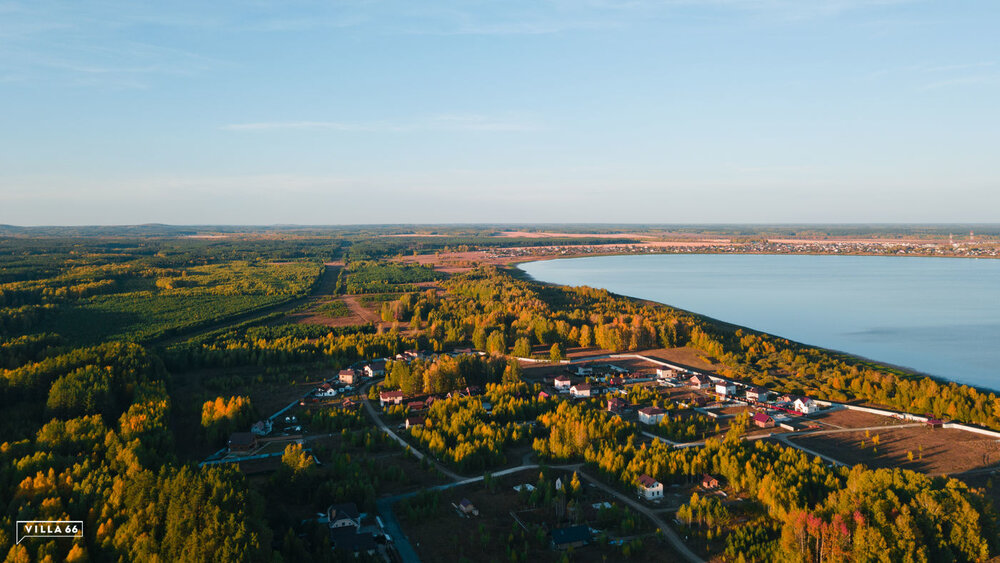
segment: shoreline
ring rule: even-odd
[[[586,286],[604,290],[615,296],[639,302],[668,307],[693,316],[715,326],[729,330],[741,330],[788,341],[804,348],[820,350],[832,356],[856,363],[878,370],[896,374],[916,380],[929,379],[943,385],[955,385],[972,389],[984,393],[1000,394],[1000,389],[965,383],[941,376],[928,373],[915,369],[824,346],[805,343],[795,339],[756,329],[713,317],[656,300],[614,292],[604,287]],[[556,287],[581,287],[541,280],[537,279],[523,269],[520,265],[534,262],[617,256],[641,256],[637,254],[601,254],[563,257],[539,257],[535,259],[521,260],[507,264],[517,275],[534,283]],[[969,258],[957,256],[915,256],[875,255],[896,258]],[[806,254],[769,254],[745,253],[749,255],[785,256],[800,256]],[[717,255],[722,253],[684,253],[688,255]],[[817,254],[824,256],[857,256],[842,254]],[[662,254],[671,255],[675,253],[657,253],[652,255]]]

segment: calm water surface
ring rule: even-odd
[[[526,263],[520,267],[537,280],[568,285],[585,285],[605,288],[615,293],[652,300],[816,346],[830,348],[970,384],[1000,389],[1000,260],[846,256],[685,255],[652,255],[580,258]]]

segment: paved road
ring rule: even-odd
[[[419,460],[426,460],[442,473],[455,481],[459,481],[466,478],[454,472],[413,447],[399,436],[383,422],[367,396],[367,389],[378,380],[373,380],[368,382],[359,389],[359,393],[366,411],[378,428],[409,451],[415,457]]]

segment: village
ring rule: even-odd
[[[719,477],[705,472],[696,482],[665,484],[646,474],[639,475],[631,492],[602,483],[583,473],[583,466],[547,467],[522,448],[508,452],[517,460],[477,476],[455,473],[444,459],[422,450],[413,433],[419,432],[435,402],[474,396],[488,418],[493,407],[483,389],[473,385],[440,395],[405,395],[402,390],[378,387],[391,362],[435,361],[441,354],[415,350],[339,370],[291,403],[244,431],[231,434],[225,447],[203,460],[202,465],[234,463],[247,475],[266,473],[279,466],[287,444],[298,444],[311,455],[311,446],[333,435],[315,432],[301,418],[304,409],[320,408],[366,414],[391,443],[429,467],[446,481],[432,489],[463,523],[436,519],[399,522],[393,505],[403,506],[428,490],[422,488],[379,500],[377,514],[362,512],[355,503],[334,503],[314,520],[328,527],[332,547],[389,561],[420,561],[415,545],[434,546],[436,535],[455,525],[502,533],[511,523],[534,535],[544,534],[549,550],[572,550],[578,558],[593,548],[593,557],[632,542],[634,551],[687,535],[688,525],[677,513],[693,493],[737,507],[743,499]],[[519,357],[523,380],[541,401],[576,403],[605,412],[635,426],[643,441],[658,441],[674,448],[697,447],[725,435],[734,424],[745,427],[743,439],[776,441],[822,459],[830,467],[862,463],[937,469],[942,473],[971,471],[1000,461],[995,433],[949,423],[934,416],[894,412],[861,405],[835,403],[782,393],[721,377],[708,371],[642,353],[616,354],[592,351],[561,362]],[[966,456],[957,465],[952,461],[957,448],[982,450],[982,456]],[[487,356],[484,352],[468,348],[452,350],[447,356]],[[527,431],[535,430],[532,419],[517,423]],[[870,447],[888,449],[880,457],[872,454]],[[909,447],[904,453],[893,447],[896,443]]]

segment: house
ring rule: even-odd
[[[691,386],[696,388],[705,389],[711,387],[712,383],[710,378],[704,375],[700,374],[696,374],[691,377],[688,381]]]
[[[403,393],[400,389],[395,391],[386,391],[380,392],[379,399],[380,397],[380,406],[384,407],[389,404],[399,405],[402,404],[403,398]]]
[[[819,406],[808,397],[802,397],[795,399],[793,406],[795,410],[803,414],[811,414],[819,411]]]
[[[554,379],[554,385],[557,390],[564,391],[569,390],[572,384],[572,380],[568,376],[560,375]]]
[[[327,512],[328,524],[330,528],[352,527],[356,530],[360,528],[361,516],[355,503],[343,503],[341,504],[334,504],[329,506]]]
[[[702,488],[707,489],[715,489],[719,487],[719,483],[718,479],[708,474],[704,474],[701,483]]]
[[[425,417],[421,416],[410,416],[405,419],[404,425],[405,429],[409,429],[418,426],[423,426],[425,421]]]
[[[623,377],[619,376],[614,376],[607,379],[608,385],[615,387],[623,385],[625,381]]]
[[[703,407],[708,404],[709,401],[708,398],[702,395],[691,395],[686,400],[690,405],[698,407]]]
[[[458,509],[462,514],[467,515],[477,515],[479,514],[478,510],[470,500],[463,498],[458,505]]]
[[[357,372],[352,369],[343,369],[338,372],[338,378],[341,383],[348,385],[353,385],[357,382],[358,376]]]
[[[265,436],[271,433],[273,426],[270,420],[265,419],[257,422],[251,427],[251,433],[252,433],[258,436]]]
[[[347,409],[351,409],[357,406],[357,403],[356,403],[349,398],[347,398],[342,401],[340,405],[340,408]]]
[[[735,383],[723,380],[720,380],[715,383],[715,390],[716,394],[723,396],[730,397],[734,396],[736,392],[736,387]]]
[[[570,368],[570,372],[578,376],[582,377],[593,376],[593,367],[575,366]]]
[[[570,527],[554,529],[551,533],[551,544],[554,549],[564,550],[572,548],[576,548],[585,546],[592,542],[593,537],[589,527],[585,525],[579,525]]]
[[[935,418],[929,418],[926,422],[927,425],[932,428],[942,428],[944,424],[943,420]]]
[[[372,378],[380,376],[385,375],[385,371],[386,363],[384,360],[378,360],[380,361],[373,362],[364,366],[363,371],[367,377]]]
[[[570,393],[572,397],[579,398],[584,398],[591,397],[592,388],[590,384],[586,383],[578,383],[580,384],[573,385],[570,389]]]
[[[406,407],[411,411],[415,411],[424,410],[426,407],[425,402],[421,401],[412,401],[408,403],[407,402]]]
[[[638,477],[638,492],[640,497],[646,500],[658,500],[662,499],[664,490],[663,484],[645,474],[643,474]]]
[[[615,413],[620,413],[625,411],[631,408],[631,404],[627,401],[619,397],[612,397],[608,399],[607,408],[608,412]]]
[[[661,367],[656,369],[657,377],[660,379],[675,378],[679,373],[673,369]]]
[[[551,395],[543,391],[541,391],[540,393],[539,391],[538,399],[541,400],[545,400],[551,398]]]
[[[337,390],[333,386],[328,383],[324,383],[318,387],[314,393],[318,397],[335,397],[337,394]]]
[[[773,418],[762,412],[758,412],[753,416],[752,421],[757,427],[762,428],[772,428],[775,426],[775,422]]]
[[[645,424],[652,425],[659,424],[663,419],[665,415],[665,411],[663,409],[656,407],[645,407],[647,408],[639,409],[638,414],[639,421]]]
[[[241,453],[249,452],[255,449],[258,444],[256,435],[251,432],[239,432],[231,434],[231,435],[228,441],[228,448],[230,452]]]
[[[764,388],[750,386],[746,390],[745,395],[748,401],[757,402],[765,402],[769,400],[771,392]]]

